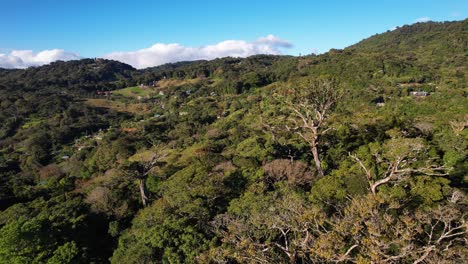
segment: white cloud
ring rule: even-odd
[[[415,19],[415,22],[426,22],[431,21],[431,18],[426,16],[427,17],[422,17]]]
[[[254,41],[250,42],[243,40],[227,40],[215,44],[198,47],[190,47],[175,43],[171,44],[157,43],[150,47],[134,51],[124,52],[115,52],[102,56],[102,58],[117,60],[131,65],[137,68],[143,68],[150,67],[172,62],[198,60],[204,59],[208,60],[221,57],[245,57],[257,54],[281,54],[281,49],[291,48],[292,44],[273,35],[269,35],[265,37],[261,37]],[[78,54],[58,49],[52,49],[50,50],[44,50],[36,53],[31,50],[14,50],[7,52],[0,53],[0,68],[26,68],[32,66],[38,66],[50,63],[57,60],[72,60],[81,58]]]
[[[78,54],[70,52],[65,51],[60,49],[54,49],[50,50],[44,50],[36,53],[31,50],[13,50],[8,53],[0,53],[0,68],[26,68],[32,66],[38,66],[50,63],[54,61],[61,60],[67,61],[68,60],[80,59],[81,58]]]
[[[237,57],[245,57],[257,54],[281,54],[281,48],[292,48],[292,44],[273,35],[259,38],[251,43],[244,40],[227,40],[215,44],[198,47],[188,47],[175,43],[171,44],[157,43],[150,47],[134,51],[124,52],[114,52],[103,56],[103,58],[117,60],[131,65],[137,68],[143,68],[150,67],[172,62],[198,60],[204,59],[208,60],[226,56]]]
[[[456,18],[461,16],[460,12],[454,11],[456,12],[453,12],[449,15],[452,17]]]
[[[293,45],[289,42],[285,40],[279,38],[271,34],[269,36],[263,37],[258,38],[254,43],[260,44],[273,45],[280,47],[287,48],[291,48],[292,46]]]

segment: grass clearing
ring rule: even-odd
[[[94,107],[105,108],[113,110],[118,112],[122,112],[134,114],[144,114],[150,111],[151,110],[151,106],[147,104],[141,103],[127,103],[105,99],[88,99],[84,102],[88,105]]]
[[[158,89],[159,88],[166,88],[180,86],[186,84],[194,84],[198,82],[199,82],[200,79],[196,78],[194,79],[185,79],[181,80],[177,79],[164,79],[157,82]]]
[[[114,95],[122,96],[128,98],[138,98],[139,96],[144,97],[154,95],[159,93],[159,91],[164,90],[168,88],[180,86],[186,84],[195,84],[201,81],[198,77],[194,79],[185,80],[171,79],[164,79],[157,82],[157,87],[143,86],[145,87],[137,86],[129,87],[113,91]]]
[[[143,97],[157,93],[156,92],[156,90],[154,88],[150,87],[145,87],[135,86],[133,87],[128,87],[126,88],[113,91],[113,94],[116,95],[120,95],[124,97],[136,98],[139,96]]]

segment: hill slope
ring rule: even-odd
[[[32,89],[57,88],[73,90],[78,90],[113,89],[126,86],[128,81],[131,80],[132,74],[136,69],[126,64],[115,61],[100,59],[83,59],[81,60],[69,61],[65,62],[61,61],[54,62],[48,65],[37,67],[33,67],[23,70],[3,70],[3,74],[0,72],[0,82],[7,87],[13,87],[21,89]]]
[[[331,262],[394,263],[459,263],[468,258],[466,217],[467,205],[468,107],[466,73],[466,21],[416,24],[374,36],[343,50],[332,50],[326,54],[297,57],[260,55],[247,58],[223,58],[210,61],[185,62],[138,70],[119,62],[91,59],[64,62],[23,70],[0,70],[0,263],[253,263],[326,263]],[[119,89],[112,94],[97,91]]]

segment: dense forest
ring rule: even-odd
[[[468,121],[468,20],[461,21],[417,23],[373,36],[347,48],[318,55],[296,56],[258,55],[246,58],[222,58],[209,61],[182,62],[139,70],[119,62],[102,59],[83,59],[18,70],[0,69],[0,263],[462,263],[468,259],[467,241]]]

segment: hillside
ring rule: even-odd
[[[131,79],[132,73],[136,71],[133,67],[120,62],[101,59],[81,59],[83,60],[67,61],[69,62],[57,61],[45,66],[37,67],[33,67],[23,70],[4,70],[0,73],[1,83],[7,86],[26,90],[33,89],[46,89],[51,88],[56,89],[79,90],[113,89],[126,87]]]
[[[361,41],[347,48],[358,51],[376,52],[397,53],[405,53],[412,52],[418,54],[424,53],[427,55],[436,53],[444,54],[449,56],[458,55],[466,55],[467,38],[468,30],[468,20],[452,22],[435,22],[419,23],[411,25],[405,25],[384,33],[375,35]]]
[[[93,59],[63,62],[22,70],[0,70],[0,263],[396,263],[459,263],[468,258],[466,217],[467,205],[468,104],[467,91],[468,20],[442,23],[418,23],[373,36],[342,50],[331,50],[325,54],[296,57],[263,55],[168,64],[140,70],[116,61]]]

